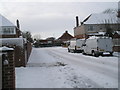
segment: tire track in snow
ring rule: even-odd
[[[111,67],[112,66],[113,68],[115,67],[115,68],[119,66],[117,64],[118,64],[118,60],[117,61],[116,60],[115,61],[109,61],[108,60],[106,61],[106,60],[103,61],[103,60],[99,60],[99,58],[98,57],[93,57],[94,56],[82,55],[79,53],[81,55],[81,58],[83,58],[86,59],[86,61],[91,63],[92,62],[92,63],[94,62],[99,64],[106,64],[106,65]],[[55,52],[64,53],[64,54],[72,55],[73,57],[78,57],[79,58],[80,56],[79,57],[77,53],[68,53],[69,52],[59,51],[59,49],[58,50],[57,49],[51,49],[56,52]],[[92,58],[90,61],[90,58]],[[67,49],[66,50],[67,51]],[[94,59],[92,60],[92,59]],[[95,60],[93,61],[93,60]],[[104,58],[104,57],[103,57]]]
[[[63,60],[67,60],[67,62],[72,62],[74,64],[78,65],[83,68],[83,67],[88,69],[88,70],[98,73],[100,73],[98,74],[104,76],[108,78],[112,78],[114,80],[113,83],[116,82],[117,82],[117,76],[118,78],[117,74],[118,75],[116,71],[115,72],[113,68],[113,71],[110,67],[110,70],[108,67],[101,65],[97,65],[94,63],[84,62],[79,60],[78,62],[78,58],[75,57],[77,56],[63,55],[66,53],[61,53],[54,50],[50,50],[48,51],[52,54],[51,55],[59,57],[62,61],[63,58]],[[117,85],[112,85],[114,86],[110,85],[108,86],[113,87],[117,87]],[[74,61],[73,59],[74,57]],[[82,59],[84,59],[83,57]]]
[[[111,78],[115,78],[115,79],[118,78],[116,77],[117,73],[116,73],[117,71],[114,71],[114,69],[112,70],[111,68],[110,69],[104,65],[104,66],[103,65],[102,66],[98,64],[87,62],[84,59],[84,58],[82,58],[83,59],[82,61],[80,60],[78,61],[78,58],[75,56],[66,55],[65,57],[62,52],[62,54],[58,52],[55,51],[50,51],[51,53],[55,54],[55,56],[61,57],[59,57],[64,59],[72,61],[73,63],[77,63],[79,65],[81,64],[81,66],[86,67],[87,66],[88,67],[89,66],[90,70],[93,70],[103,74],[102,73],[105,74],[111,77]],[[70,58],[73,58],[74,57],[74,60]],[[115,74],[111,74],[111,72]],[[70,57],[68,58],[68,56]],[[79,57],[79,59],[81,58]],[[83,66],[82,64],[84,64]],[[113,67],[114,68],[114,67]]]
[[[74,88],[97,88],[97,87],[101,88],[103,87],[97,84],[95,83],[97,82],[95,82],[89,78],[85,76],[80,73],[79,72],[79,77],[78,74],[75,72],[74,71],[76,70],[70,67],[68,67],[66,68],[71,68],[72,70],[73,71],[66,69],[65,73],[66,72],[65,74],[68,74],[66,76],[67,80],[68,81],[64,82],[69,84]],[[63,58],[59,56],[59,57],[55,54],[48,50],[48,54],[56,58],[57,59],[61,60],[61,63]]]

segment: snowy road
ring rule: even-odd
[[[32,53],[28,62],[27,67],[23,68],[24,67],[18,68],[16,68],[16,87],[19,88],[117,88],[118,86],[118,57],[114,56],[95,57],[89,56],[85,56],[80,53],[68,53],[66,48],[58,47],[53,47],[49,48],[33,48]]]

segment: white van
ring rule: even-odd
[[[85,42],[85,39],[72,39],[71,41],[70,39],[70,43],[68,47],[68,52],[82,52],[82,46]]]
[[[93,54],[91,55],[96,56],[103,55],[103,53],[109,53],[111,56],[113,52],[112,48],[113,46],[112,39],[107,37],[97,37],[93,36],[89,38],[88,38],[83,46],[83,52],[81,53],[86,54]]]

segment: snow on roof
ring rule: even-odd
[[[0,42],[2,42],[2,44],[8,44],[9,45],[10,44],[22,47],[23,48],[25,41],[24,40],[26,39],[22,38],[0,38]]]
[[[98,14],[93,14],[88,18],[89,19],[85,21],[84,24],[103,24],[107,23],[114,24],[118,22],[118,19],[116,14],[115,13],[113,14],[104,14],[100,13]]]
[[[16,26],[6,18],[0,14],[0,26]]]

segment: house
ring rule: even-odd
[[[25,39],[27,38],[23,38],[21,32],[19,23],[18,19],[17,22],[16,20],[17,26],[12,23],[6,18],[0,14],[0,19],[1,17],[0,22],[1,22],[0,25],[0,29],[1,27],[0,32],[0,42],[1,46],[6,46],[12,48],[14,48],[14,52],[15,66],[18,67],[22,66],[26,66],[28,59],[30,55],[30,53],[32,48],[31,43],[30,43]]]
[[[61,35],[63,36],[60,36],[57,40],[58,43],[62,43],[61,44],[66,46],[66,45],[70,39],[71,40],[73,38],[75,38],[67,32],[69,31],[64,31],[66,32]]]
[[[68,31],[64,31],[66,32],[62,34],[63,35],[59,37],[58,40],[63,41],[63,42],[66,41],[71,40],[69,39],[75,38],[73,36],[68,33]]]
[[[77,17],[76,15],[76,27],[74,27],[74,37],[77,38],[88,38],[90,36],[94,35],[98,36],[102,36],[102,35],[106,34],[107,30],[111,31],[112,33],[112,30],[117,31],[120,26],[120,23],[118,23],[118,19],[117,14],[113,13],[114,14],[106,14],[100,13],[98,14],[92,14],[90,15],[81,22],[81,25],[79,25],[78,15]],[[102,33],[100,35],[100,32],[104,32]]]
[[[35,47],[50,47],[54,46],[54,44],[55,38],[53,37],[49,37],[45,39],[41,39],[37,40],[35,38],[33,45]]]
[[[17,19],[17,27],[6,18],[0,14],[0,23],[1,21],[0,26],[1,30],[0,31],[0,37],[3,38],[19,38],[21,35],[21,31],[19,29],[19,22]]]

